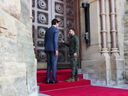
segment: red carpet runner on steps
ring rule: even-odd
[[[47,84],[45,83],[46,77],[46,70],[38,70],[37,73],[37,81],[40,88],[40,93],[47,94],[51,96],[128,96],[128,90],[124,90],[111,88],[101,87],[96,86],[92,86],[90,85],[90,81],[88,80],[83,80],[83,78],[82,74],[79,75],[80,79],[80,81],[72,82],[65,82],[65,80],[67,80],[71,75],[71,71],[70,69],[67,69],[63,70],[58,70],[57,73],[57,78],[59,82],[55,84]]]

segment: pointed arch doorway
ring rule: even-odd
[[[70,28],[74,28],[76,30],[76,34],[80,36],[80,31],[79,24],[80,26],[79,13],[79,9],[80,9],[79,5],[80,1],[78,0],[32,0],[32,7],[33,23],[32,27],[33,33],[33,40],[35,48],[35,53],[37,60],[37,65],[38,69],[46,69],[46,57],[44,51],[44,35],[47,28],[51,26],[51,20],[54,18],[58,18],[61,22],[60,26],[59,27],[60,32],[59,41],[61,41],[61,39],[67,40],[67,33],[69,29]],[[68,52],[68,48],[65,47],[67,46],[61,46],[63,45],[59,43],[59,53],[58,68],[69,68],[69,61]]]

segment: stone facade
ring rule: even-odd
[[[37,90],[36,75],[37,65],[33,48],[32,35],[32,21],[30,17],[31,13],[31,0],[0,0],[0,57],[1,55],[0,62],[0,96],[37,96]],[[86,3],[86,2],[90,3],[90,22],[91,40],[91,44],[88,48],[86,45],[84,37],[85,35],[84,16],[84,12],[83,8],[80,9],[81,27],[81,62],[82,72],[83,72],[86,79],[88,79],[92,80],[92,84],[96,83],[105,85],[108,84],[112,85],[113,84],[120,84],[124,83],[124,80],[128,82],[128,26],[127,22],[128,16],[128,0],[116,0],[116,7],[117,17],[116,15],[117,23],[117,32],[119,53],[111,53],[111,35],[110,37],[109,5],[108,0],[104,0],[108,2],[106,2],[106,18],[107,38],[108,52],[103,53],[102,51],[101,53],[101,42],[100,23],[99,0],[80,0],[80,4],[84,2]]]
[[[124,49],[124,47],[125,47],[125,53],[127,52],[126,50],[127,48],[125,43],[125,46],[123,45],[124,39],[124,24],[123,20],[124,16],[124,10],[125,10],[123,6],[124,6],[126,0],[116,0],[115,4],[116,6],[116,24],[117,36],[118,40],[116,41],[118,46],[118,52],[114,52],[111,46],[112,46],[111,42],[111,36],[110,13],[110,5],[109,1],[112,1],[110,0],[102,0],[105,1],[105,11],[106,21],[105,25],[107,34],[106,36],[107,40],[106,45],[108,46],[106,47],[107,51],[105,49],[103,52],[102,48],[102,44],[101,37],[102,36],[100,28],[101,28],[100,13],[100,0],[81,0],[81,4],[82,2],[89,3],[90,5],[90,24],[91,40],[91,44],[88,48],[86,45],[84,39],[84,34],[85,30],[84,27],[84,22],[82,21],[86,21],[84,19],[83,9],[81,7],[81,30],[82,40],[81,44],[82,52],[82,70],[85,75],[85,78],[88,79],[92,80],[92,84],[96,84],[111,85],[116,85],[124,83],[125,78],[124,73],[128,71],[125,70]],[[126,53],[125,56],[126,58]],[[126,34],[125,35],[126,37]]]
[[[125,10],[124,21],[124,49],[125,63],[125,74],[126,82],[128,82],[128,0],[126,0],[125,6]]]
[[[82,62],[81,60],[82,66],[82,71],[85,75],[84,74],[85,78],[85,79],[89,79],[94,83],[98,82],[99,80],[104,82],[105,80],[106,75],[105,72],[106,67],[105,66],[105,60],[104,55],[100,53],[100,49],[101,47],[100,42],[100,38],[99,19],[100,19],[99,16],[99,9],[98,5],[99,6],[97,1],[96,1],[92,3],[90,3],[90,29],[91,35],[90,33],[91,39],[91,45],[88,47],[87,47],[85,42],[84,37],[85,28],[83,20],[84,21],[85,21],[84,18],[84,14],[83,14],[84,12],[82,8],[81,9],[81,30],[82,34],[81,32],[82,37],[81,43],[82,53],[81,51],[82,55]],[[81,0],[81,3],[85,2],[85,3],[90,1],[92,0]]]
[[[0,0],[0,57],[1,55],[0,62],[0,96],[37,96],[37,92],[36,73],[36,62],[34,53],[33,49],[32,34],[32,24],[30,16],[30,11],[31,13],[30,6],[30,1],[32,0]]]

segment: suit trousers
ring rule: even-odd
[[[48,51],[46,52],[47,58],[47,81],[51,81],[50,80],[54,81],[58,80],[56,78],[57,64],[58,57],[56,56],[54,51]]]

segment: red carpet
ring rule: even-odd
[[[67,80],[67,77],[68,79],[71,75],[71,69],[66,69],[62,70],[57,70],[57,80],[59,81],[63,81]],[[46,81],[46,70],[38,70],[37,73],[37,82],[40,83],[45,83]]]
[[[87,85],[86,86],[72,87],[58,90],[46,91],[42,92],[43,94],[47,94],[51,96],[128,96],[128,90],[124,90],[111,88],[101,87]]]
[[[93,86],[90,85],[90,81],[88,80],[83,80],[83,75],[81,74],[79,75],[80,79],[80,81],[72,82],[65,82],[65,80],[67,80],[71,75],[71,71],[70,69],[67,69],[63,70],[58,70],[57,73],[57,78],[59,82],[55,84],[47,84],[45,83],[46,77],[46,70],[38,70],[37,73],[37,81],[40,88],[40,93],[47,94],[51,96],[128,96],[128,90],[119,89],[103,87]]]
[[[90,85],[90,80],[83,80],[83,75],[81,74],[79,74],[80,81],[76,82],[65,82],[65,80],[69,79],[71,76],[71,69],[65,69],[61,70],[57,70],[57,77],[58,83],[54,84],[48,84],[44,83],[46,82],[46,70],[38,70],[37,73],[37,78],[38,86],[40,87],[40,91],[43,91],[57,89],[66,88],[74,86],[75,88],[75,86]]]
[[[76,87],[86,85],[90,85],[90,81],[88,80],[79,80],[81,81],[71,82],[61,82],[54,84],[38,84],[40,87],[40,91],[52,90],[59,89],[68,88],[72,87]]]

